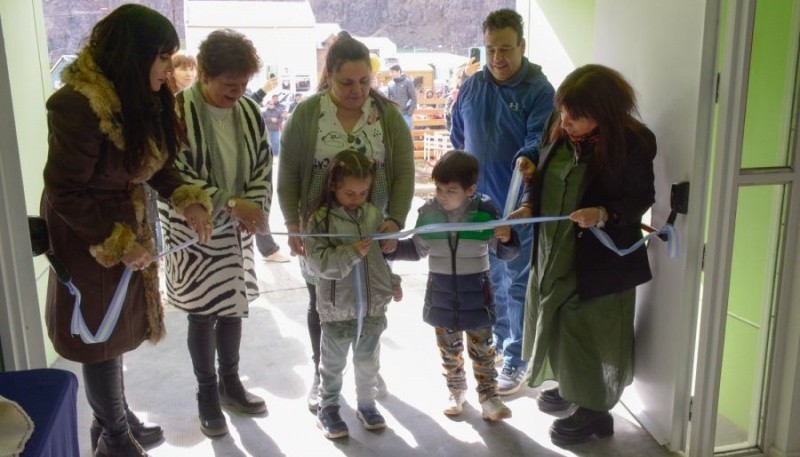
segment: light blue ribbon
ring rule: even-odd
[[[621,256],[627,255],[635,251],[650,239],[663,235],[666,236],[667,251],[669,258],[677,258],[680,254],[680,243],[678,231],[671,224],[667,224],[659,230],[650,233],[631,246],[623,249],[616,246],[607,233],[600,229],[595,227],[591,227],[591,231],[601,244]]]
[[[420,234],[460,231],[480,231],[502,226],[510,226],[567,220],[570,216],[551,216],[464,223],[440,223],[427,225],[404,231],[385,233],[377,233],[365,236],[350,234],[270,232],[274,235],[285,235],[301,237],[338,237],[371,238],[377,240],[398,239]],[[75,299],[71,323],[71,334],[80,336],[84,343],[91,344],[106,342],[116,326],[125,300],[132,271],[126,266],[107,311],[96,333],[92,333],[87,326],[80,310],[81,294],[78,288],[70,281],[64,284]],[[659,230],[649,234],[628,248],[618,248],[603,230],[594,227],[590,230],[604,246],[621,256],[627,255],[636,250],[649,240],[660,235],[666,235],[667,251],[670,258],[677,258],[680,254],[679,233],[673,226],[668,224]],[[366,309],[363,290],[357,289],[356,308],[358,318],[356,346],[359,341]],[[156,256],[153,261],[197,243],[198,239],[194,238]],[[357,266],[355,270],[357,287],[363,287],[364,279],[364,271]],[[234,225],[233,221],[214,229],[213,235]]]
[[[92,344],[103,343],[107,341],[116,327],[127,293],[132,271],[129,267],[126,267],[118,284],[107,311],[95,334],[90,331],[81,313],[81,293],[71,280],[64,284],[75,298],[70,327],[71,334],[80,336],[84,344]],[[198,239],[193,238],[177,246],[154,257],[153,261],[197,243]],[[235,222],[230,222],[215,229],[211,234],[216,234],[233,225]]]
[[[355,304],[357,319],[357,331],[355,345],[357,348],[363,327],[363,322],[366,315],[367,302],[366,292],[364,287],[366,282],[364,269],[365,267],[364,262],[360,262],[353,268],[354,275],[353,277],[355,289]]]
[[[517,204],[519,197],[519,193],[521,189],[523,174],[517,167],[514,167],[508,192],[503,213],[503,219],[507,219],[508,217],[518,205]]]

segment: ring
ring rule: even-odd
[[[213,225],[209,222],[205,224],[206,229],[207,228],[211,228],[212,226]]]

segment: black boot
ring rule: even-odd
[[[566,418],[555,420],[550,429],[550,436],[553,443],[559,445],[566,445],[582,443],[588,441],[594,434],[601,438],[608,437],[614,435],[613,418],[608,411],[595,411],[587,409],[583,407],[578,407],[576,411]]]
[[[238,376],[240,346],[242,330],[242,318],[224,316],[217,319],[216,328],[216,344],[219,366],[219,394],[221,404],[230,410],[250,414],[259,414],[266,412],[266,405],[263,399],[246,391]]]
[[[244,387],[237,375],[220,376],[219,391],[220,404],[229,409],[237,412],[249,414],[260,414],[266,412],[267,408],[264,400],[257,396],[248,392]]]
[[[103,432],[97,442],[97,448],[94,454],[97,457],[148,457],[148,455],[132,435],[130,430],[119,436],[112,437]]]
[[[549,389],[541,390],[537,398],[538,409],[543,412],[549,412],[562,411],[571,407],[572,403],[564,399],[560,394],[559,387]]]
[[[221,410],[218,393],[216,387],[201,386],[197,394],[198,408],[201,431],[208,437],[216,437],[224,435],[228,433],[228,429],[225,418]]]
[[[159,442],[163,439],[163,429],[159,426],[155,424],[147,425],[140,420],[132,411],[126,408],[126,415],[131,433],[136,440],[141,446],[146,447]],[[90,436],[93,453],[96,449],[98,440],[104,429],[95,418],[92,422],[90,430]]]
[[[213,315],[209,316],[188,314],[188,324],[187,343],[198,385],[197,400],[201,432],[210,437],[215,437],[227,434],[228,430],[225,418],[221,411],[217,386],[217,376],[214,367],[214,355],[216,351],[216,341],[214,336],[217,317]]]

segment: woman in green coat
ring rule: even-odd
[[[600,65],[587,65],[571,72],[556,92],[555,109],[542,140],[540,164],[514,217],[570,215],[570,220],[536,224],[524,326],[523,357],[529,359],[528,384],[535,387],[548,378],[558,381],[558,387],[541,391],[537,400],[540,410],[547,411],[567,410],[573,403],[579,407],[569,416],[555,421],[549,433],[555,444],[573,444],[587,441],[594,435],[605,437],[613,434],[613,419],[609,412],[633,378],[633,353],[635,286],[652,279],[645,246],[626,256],[620,256],[602,245],[590,230],[593,226],[605,231],[618,247],[628,247],[642,238],[640,226],[642,216],[655,201],[653,162],[656,152],[655,136],[648,128],[634,117],[636,109],[634,90],[617,71]]]

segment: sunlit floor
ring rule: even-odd
[[[289,263],[258,263],[258,275],[262,296],[250,306],[250,316],[244,324],[240,371],[246,387],[267,400],[268,414],[255,417],[226,413],[231,434],[214,440],[205,437],[199,430],[195,397],[196,386],[186,346],[186,319],[184,313],[172,309],[167,312],[168,337],[156,346],[147,343],[125,356],[125,377],[127,397],[132,409],[143,419],[161,424],[165,431],[165,441],[149,450],[151,456],[336,456],[538,456],[664,456],[673,455],[658,445],[621,405],[614,409],[615,436],[561,449],[551,443],[547,432],[554,416],[540,412],[535,405],[536,389],[524,388],[517,394],[506,398],[514,417],[499,423],[482,421],[476,392],[469,391],[465,413],[452,419],[441,412],[448,395],[441,372],[433,329],[421,321],[421,307],[427,270],[426,263],[397,262],[393,269],[403,277],[405,300],[390,305],[389,326],[382,339],[381,372],[387,383],[390,396],[378,402],[389,426],[378,433],[363,429],[354,412],[355,394],[352,367],[348,367],[343,390],[342,415],[350,429],[350,437],[330,442],[317,428],[315,418],[306,408],[305,398],[312,372],[306,322],[307,292],[295,260]],[[89,427],[91,414],[80,387],[78,406],[81,455],[89,456]],[[80,366],[60,359],[54,367],[74,371],[80,378]],[[272,214],[271,225],[277,231],[283,225],[279,214]],[[276,237],[286,254],[285,237]]]

